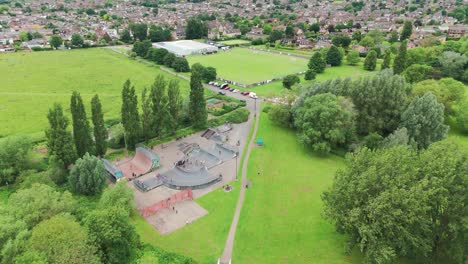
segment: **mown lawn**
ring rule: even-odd
[[[143,242],[148,243],[161,248],[167,251],[174,252],[191,257],[201,264],[209,264],[216,263],[217,259],[221,256],[229,230],[237,201],[239,192],[239,182],[234,182],[231,184],[234,188],[232,192],[226,193],[222,189],[218,189],[196,200],[199,204],[210,213],[192,223],[172,233],[162,236],[149,224],[139,215],[133,217],[132,221]]]
[[[238,82],[244,84],[249,84],[262,81],[285,76],[289,74],[298,73],[307,69],[308,60],[295,57],[276,54],[259,51],[254,51],[242,48],[234,48],[228,51],[220,51],[216,54],[210,55],[196,55],[187,57],[190,65],[198,62],[205,66],[211,66],[217,69],[218,77]]]
[[[139,97],[144,86],[150,86],[157,74],[162,74],[167,78],[177,78],[162,71],[157,67],[140,63],[106,49],[95,48],[65,51],[56,51],[4,54],[0,56],[0,137],[15,134],[29,134],[38,140],[44,137],[44,130],[47,125],[46,113],[55,101],[61,103],[68,114],[69,110],[69,102],[72,91],[76,90],[81,93],[90,117],[90,102],[93,95],[98,94],[102,100],[104,114],[106,119],[119,117],[121,104],[121,90],[124,82],[129,78],[134,84]],[[180,79],[182,92],[184,96],[189,94],[189,82]]]
[[[219,43],[230,46],[231,45],[241,45],[250,44],[251,42],[246,40],[236,39],[233,40],[219,41]]]
[[[262,112],[257,138],[262,138],[265,143],[265,147],[257,147],[252,151],[249,162],[248,178],[252,183],[252,187],[247,190],[246,198],[241,215],[235,241],[233,263],[360,263],[359,253],[355,252],[350,256],[344,255],[345,236],[336,233],[334,227],[322,217],[322,202],[319,195],[332,184],[334,172],[345,165],[343,158],[335,156],[320,157],[312,154],[302,148],[297,142],[296,137],[293,131],[275,126],[269,120],[266,115]]]

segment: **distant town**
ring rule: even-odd
[[[334,36],[347,36],[355,40],[350,48],[363,52],[370,46],[363,42],[359,35],[377,31],[384,39],[398,38],[405,21],[412,21],[413,28],[408,44],[409,48],[424,45],[424,41],[444,41],[448,39],[457,39],[468,35],[466,1],[457,0],[435,1],[414,0],[410,1],[300,1],[293,0],[285,1],[236,0],[224,1],[163,1],[145,0],[123,1],[88,1],[84,0],[68,1],[53,1],[33,0],[27,2],[0,0],[0,52],[26,51],[50,48],[51,35],[59,35],[63,44],[59,48],[70,48],[73,34],[82,36],[84,46],[100,46],[125,44],[123,37],[132,24],[143,24],[152,25],[169,32],[162,40],[186,39],[187,21],[193,18],[202,20],[208,32],[202,37],[213,40],[239,39],[254,40],[253,44],[265,41],[276,42],[280,45],[306,49],[330,47]]]

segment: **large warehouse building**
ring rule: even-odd
[[[188,55],[197,54],[213,53],[218,51],[218,47],[190,40],[178,40],[180,41],[161,42],[153,43],[153,47],[158,48],[163,48],[167,50],[172,53],[176,54],[178,56],[184,56]]]

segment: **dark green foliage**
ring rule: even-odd
[[[467,150],[452,142],[440,142],[432,145],[419,155],[416,151],[405,146],[373,151],[363,149],[347,156],[348,166],[336,174],[333,186],[322,195],[325,207],[325,216],[335,223],[338,232],[347,234],[349,238],[348,250],[357,245],[365,255],[365,260],[371,263],[395,263],[400,257],[408,257],[426,263],[463,263],[464,242],[466,231],[463,221],[467,211],[463,208],[468,190],[466,183],[468,172]]]
[[[300,82],[300,80],[298,76],[293,74],[289,75],[288,75],[283,78],[283,87],[288,88],[286,89],[291,89],[293,85]]]
[[[149,29],[149,33],[148,38],[153,42],[158,42],[170,40],[171,36],[171,32],[170,29],[166,28],[167,29],[160,27],[162,26],[157,26],[153,24],[152,23]]]
[[[107,148],[107,142],[106,142],[108,135],[107,130],[104,123],[104,118],[101,103],[97,94],[92,98],[91,104],[92,116],[93,128],[95,144],[95,151],[96,155],[101,156],[105,155]]]
[[[358,113],[357,122],[357,129],[359,134],[366,135],[373,132],[377,132],[381,135],[387,135],[396,129],[400,122],[400,117],[406,106],[407,102],[408,87],[403,77],[396,75],[392,75],[391,71],[385,70],[372,77],[359,78],[350,88],[350,96]]]
[[[150,48],[148,56],[148,59],[158,64],[163,65],[165,56],[169,53],[166,49],[161,49],[163,48],[158,49]]]
[[[132,42],[133,41],[129,30],[127,29],[126,29],[121,33],[120,38],[120,40],[123,42],[128,44]]]
[[[71,41],[71,45],[77,47],[81,47],[84,43],[83,39],[81,35],[77,33],[76,33],[72,35]]]
[[[458,107],[456,115],[457,124],[458,124],[461,130],[464,134],[468,134],[468,101],[463,101]]]
[[[198,18],[194,17],[187,19],[187,25],[185,31],[186,40],[187,39],[199,39],[207,36],[208,32],[208,27],[206,23]]]
[[[374,149],[378,148],[381,144],[383,137],[377,133],[373,132],[363,138],[362,145],[370,149]]]
[[[88,154],[85,154],[82,159],[78,159],[74,167],[70,170],[69,183],[71,188],[73,192],[85,195],[95,195],[100,193],[104,187],[107,173],[106,172],[102,161],[95,157]]]
[[[89,233],[90,239],[98,248],[98,254],[100,257],[102,263],[130,263],[134,257],[136,247],[139,242],[138,236],[129,221],[129,217],[127,212],[117,207],[111,207],[106,209],[96,210],[90,213],[84,220],[84,224]]]
[[[206,102],[204,96],[204,88],[202,84],[202,80],[203,68],[197,67],[194,64],[192,67],[192,73],[190,81],[190,89],[191,87],[190,96],[189,109],[189,113],[191,120],[192,125],[196,128],[204,128],[207,123],[207,119]]]
[[[134,43],[132,51],[136,53],[138,56],[142,57],[146,57],[148,53],[148,52],[152,46],[152,44],[150,40],[144,40],[142,41],[137,41]]]
[[[286,105],[282,104],[276,104],[271,106],[268,110],[268,116],[271,121],[281,126],[286,127],[291,127],[292,123],[292,119],[291,106]]]
[[[353,114],[342,105],[341,99],[329,93],[325,93],[306,98],[302,104],[298,107],[293,108],[294,121],[294,125],[298,130],[299,141],[306,147],[310,147],[315,151],[323,153],[328,153],[331,149],[342,145],[348,142],[354,135],[354,125]]]
[[[284,32],[282,31],[277,30],[273,30],[270,34],[268,39],[270,43],[274,43],[279,40],[281,40],[284,36]]]
[[[63,111],[61,105],[56,103],[49,111],[47,118],[49,122],[49,128],[45,131],[47,142],[48,155],[54,155],[61,161],[65,168],[66,168],[76,160],[77,156],[75,151],[75,147],[72,141],[72,137],[70,133],[67,129],[69,123],[68,119],[64,116]]]
[[[172,67],[174,62],[175,61],[177,57],[172,53],[168,53],[164,56],[163,61],[163,65],[167,66],[168,67]]]
[[[390,68],[391,61],[392,57],[390,49],[386,49],[388,50],[385,50],[384,55],[383,62],[381,66],[381,70],[387,69]]]
[[[171,116],[171,122],[169,123],[170,127],[170,131],[173,135],[176,131],[176,130],[181,118],[182,102],[182,98],[180,94],[180,91],[179,84],[178,80],[170,80],[168,86],[168,111]]]
[[[439,58],[439,62],[441,66],[443,75],[447,77],[451,77],[457,80],[467,82],[468,80],[464,76],[466,68],[468,64],[468,56],[464,55],[451,51],[445,51]]]
[[[309,69],[314,71],[317,73],[323,73],[326,67],[326,63],[322,56],[320,52],[315,52],[309,61],[308,66]]]
[[[416,142],[418,149],[423,149],[428,147],[432,143],[444,139],[447,135],[449,127],[444,124],[444,108],[443,104],[439,103],[436,98],[432,93],[428,92],[419,98],[419,96],[415,97],[403,114],[401,118],[401,127],[407,128],[409,137]]]
[[[350,65],[357,65],[360,61],[360,56],[358,51],[355,51],[353,50],[349,52],[346,58],[347,63]]]
[[[342,55],[336,46],[332,45],[327,53],[326,58],[326,62],[332,66],[337,66],[341,65],[342,57]]]
[[[167,83],[162,75],[158,75],[155,79],[154,83],[151,87],[151,92],[152,112],[152,116],[153,120],[152,123],[154,126],[154,130],[157,137],[161,137],[166,125],[164,121],[166,110],[167,103],[166,88]]]
[[[428,74],[432,71],[432,67],[430,66],[417,64],[413,64],[407,68],[406,69],[403,73],[404,78],[405,76],[406,81],[410,83],[414,83],[422,81],[428,78]]]
[[[407,57],[406,59],[407,47],[407,42],[405,41],[403,41],[400,46],[398,53],[394,60],[393,67],[393,72],[396,74],[400,74],[406,69],[406,65]]]
[[[52,35],[49,39],[49,43],[52,48],[57,48],[61,46],[63,42],[62,38],[58,35],[54,35],[56,34]]]
[[[135,89],[131,84],[129,79],[124,84],[122,92],[122,106],[121,111],[122,119],[122,123],[124,127],[124,138],[126,142],[126,147],[131,150],[135,150],[135,146],[138,142],[141,134],[140,127],[140,121],[137,103],[138,105],[137,97],[135,93]]]
[[[82,99],[78,92],[74,91],[71,97],[70,109],[71,109],[73,128],[73,136],[78,157],[82,157],[86,153],[94,153],[93,146],[93,142],[91,136],[89,124]]]
[[[153,133],[154,124],[154,120],[152,102],[151,91],[149,90],[145,87],[142,92],[141,100],[142,104],[142,113],[141,117],[142,129],[142,134],[145,141],[146,142],[152,137]]]
[[[362,38],[362,34],[360,30],[356,30],[352,35],[352,40],[354,40],[358,42],[360,42]]]
[[[314,70],[308,69],[305,74],[304,79],[307,80],[314,80],[316,78],[316,74],[317,74]]]
[[[216,68],[212,67],[209,66],[208,68],[207,66],[203,72],[203,77],[202,77],[205,82],[208,83],[208,82],[216,80],[217,76],[217,73]]]
[[[134,194],[132,190],[127,186],[127,180],[121,180],[114,185],[109,187],[105,189],[99,201],[98,205],[98,209],[103,209],[116,208],[125,212],[128,217],[135,211],[136,207],[134,200]]]
[[[30,138],[22,136],[18,136],[16,137],[9,137],[0,139],[0,185],[9,184],[14,183],[16,178],[23,170],[27,169],[30,162],[30,155],[32,148],[32,142]]]
[[[408,20],[406,21],[405,21],[402,32],[400,36],[400,40],[403,41],[409,39],[412,33],[412,22]]]
[[[172,68],[177,72],[189,72],[190,70],[190,68],[187,59],[182,57],[176,57],[172,64]]]
[[[345,35],[339,35],[334,37],[333,37],[332,41],[333,45],[338,46],[336,47],[341,47],[345,48],[349,47],[349,46],[351,42],[351,38]]]
[[[51,180],[55,183],[59,185],[64,183],[67,182],[67,171],[64,166],[62,161],[52,154],[49,158],[49,162],[48,175]]]
[[[147,33],[148,29],[147,24],[141,23],[143,24],[130,24],[130,26],[129,27],[133,35],[135,41],[140,40],[138,41],[143,41],[147,39]]]
[[[99,258],[95,255],[96,248],[89,243],[88,235],[84,227],[82,227],[71,215],[66,214],[62,215],[58,215],[37,225],[32,231],[32,234],[29,243],[28,251],[30,250],[43,253],[47,256],[48,263],[62,263],[77,264],[88,263],[90,264],[99,263]]]
[[[403,127],[396,130],[381,141],[380,146],[382,148],[390,148],[398,146],[405,146],[412,145],[413,141],[411,141],[408,135],[408,131],[407,129]]]
[[[377,53],[373,50],[371,50],[367,55],[364,62],[364,69],[368,71],[374,71],[377,65]]]

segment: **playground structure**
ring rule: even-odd
[[[143,217],[147,218],[155,214],[160,210],[165,208],[169,208],[179,202],[189,200],[193,200],[193,195],[192,190],[188,189],[186,189],[175,194],[166,199],[160,201],[154,204],[144,208],[138,210]]]
[[[106,170],[111,177],[110,177],[113,182],[116,182],[122,179],[123,178],[123,174],[121,170],[106,159],[101,159],[103,163]]]
[[[159,158],[156,154],[142,147],[137,147],[133,159],[129,161],[119,165],[124,177],[132,179],[133,178],[141,176],[155,170],[160,167]]]
[[[231,130],[232,130],[232,124],[230,123],[226,123],[219,127],[215,128],[208,128],[201,136],[209,140],[211,140],[221,142],[225,142],[227,139],[227,137],[226,133]]]

